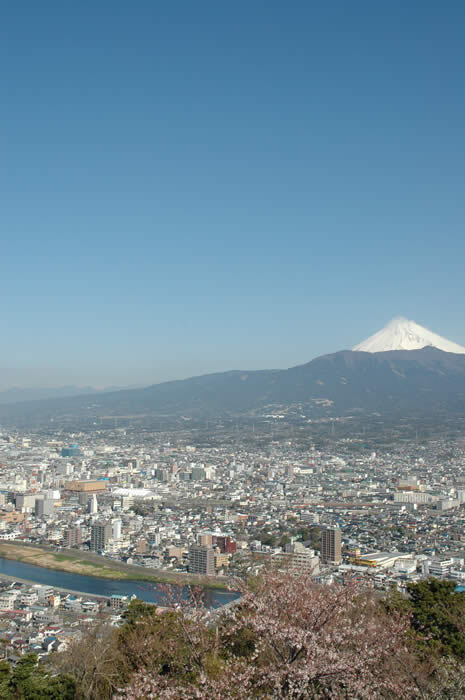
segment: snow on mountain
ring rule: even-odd
[[[361,351],[374,353],[379,352],[397,350],[414,350],[426,347],[431,346],[446,352],[461,354],[465,354],[465,348],[438,335],[421,326],[413,321],[400,317],[392,320],[382,329],[359,344],[352,348],[355,351]]]

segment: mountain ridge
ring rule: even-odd
[[[426,347],[419,350],[396,350],[377,353],[345,350],[315,358],[307,363],[286,369],[258,370],[234,370],[165,382],[140,389],[126,389],[114,392],[28,402],[0,406],[0,422],[5,423],[66,420],[71,422],[75,418],[91,420],[104,416],[213,416],[263,413],[267,406],[305,405],[308,416],[342,415],[354,410],[365,412],[375,411],[460,410],[465,409],[465,355],[445,352],[432,347]]]

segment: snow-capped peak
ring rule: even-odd
[[[392,319],[382,330],[381,330],[354,347],[353,351],[376,352],[380,352],[396,350],[415,350],[430,346],[446,352],[461,354],[465,354],[465,348],[438,335],[421,326],[413,321],[402,317]]]

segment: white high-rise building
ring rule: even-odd
[[[118,518],[113,520],[112,525],[112,539],[114,540],[118,540],[121,538],[122,530],[122,523],[121,519]]]
[[[93,494],[91,498],[88,502],[88,512],[93,515],[97,514],[98,512],[98,504],[97,499],[95,494]]]

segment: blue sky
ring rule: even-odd
[[[2,332],[0,367],[23,370],[28,383],[126,383],[148,382],[234,368],[286,367],[353,345],[380,328],[393,316],[404,315],[464,345],[465,101],[464,2],[397,1],[331,2],[261,0],[156,2],[20,0],[3,4],[1,22],[0,205]]]

